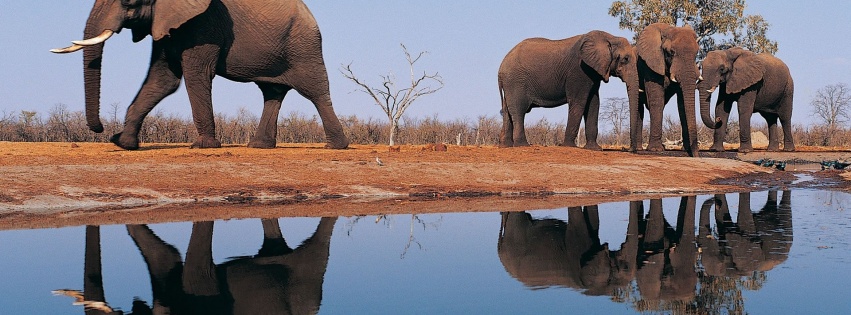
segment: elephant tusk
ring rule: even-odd
[[[50,52],[63,54],[77,51],[85,47],[86,46],[76,45],[77,44],[63,48],[59,48],[51,49]]]
[[[640,93],[644,93],[645,91],[642,89],[638,89],[639,94]]]
[[[679,82],[677,81],[675,76],[673,75],[671,75],[670,78],[671,81],[675,83]]]
[[[701,74],[698,79],[698,82],[705,80],[704,79]]]
[[[712,89],[706,90],[706,92],[711,93],[713,93],[714,92],[716,88],[714,86]]]
[[[111,37],[114,33],[112,30],[105,30],[101,34],[96,37],[95,37],[88,39],[73,41],[71,42],[77,45],[86,46],[96,45],[104,42]]]

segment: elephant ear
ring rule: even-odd
[[[609,40],[607,40],[608,34],[601,31],[592,31],[582,37],[581,42],[580,54],[582,61],[596,71],[600,75],[603,77],[603,81],[608,83],[610,75],[610,68],[612,61],[612,54]]]
[[[169,35],[172,29],[176,29],[191,19],[207,10],[212,0],[159,0],[154,3],[153,12],[152,35],[154,40],[159,40]]]
[[[643,59],[649,68],[660,75],[665,75],[666,71],[665,57],[665,53],[662,48],[663,40],[663,34],[672,26],[662,23],[653,23],[655,24],[648,25],[640,34],[637,40],[636,48],[638,56]]]
[[[739,93],[763,79],[764,71],[765,68],[763,62],[759,59],[757,55],[753,53],[743,54],[737,58],[733,64],[732,72],[726,84],[726,92],[732,94]]]

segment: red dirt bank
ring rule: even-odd
[[[740,190],[741,186],[716,183],[718,179],[783,176],[781,172],[730,159],[660,157],[617,152],[597,152],[574,148],[538,147],[499,149],[492,147],[449,147],[447,152],[427,151],[425,146],[402,146],[400,152],[389,152],[386,146],[355,146],[347,150],[325,150],[320,144],[308,145],[282,144],[271,150],[248,149],[243,146],[230,146],[219,149],[188,149],[187,145],[144,145],[139,151],[123,151],[111,144],[29,143],[0,143],[0,229],[30,216],[47,216],[57,221],[57,216],[71,217],[75,214],[111,213],[102,210],[148,206],[145,217],[190,215],[189,208],[224,209],[218,218],[249,216],[251,211],[242,214],[233,203],[262,202],[301,205],[257,215],[345,215],[398,212],[431,212],[431,205],[416,200],[453,196],[461,211],[511,210],[547,207],[555,200],[558,204],[599,202],[603,199],[640,199],[646,196]],[[491,195],[512,196],[541,196],[554,194],[566,196],[542,198],[462,198]],[[176,214],[171,211],[151,211],[151,207],[181,208],[184,213]],[[125,220],[133,221],[131,211],[124,210]],[[365,204],[369,198],[385,200]],[[153,217],[153,221],[172,220]]]

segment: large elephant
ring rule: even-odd
[[[313,314],[318,313],[322,297],[322,286],[328,261],[330,242],[336,218],[322,218],[313,235],[295,249],[289,247],[282,235],[277,219],[263,219],[264,241],[257,255],[237,258],[216,266],[212,259],[213,222],[194,222],[184,264],[177,249],[163,241],[146,225],[127,225],[128,232],[138,247],[147,264],[151,280],[154,302],[150,307],[142,303],[134,303],[134,312],[161,314]]]
[[[585,118],[586,148],[597,150],[602,149],[597,142],[599,111],[600,106],[599,91],[601,81],[607,83],[611,75],[618,77],[626,84],[630,106],[633,110],[638,107],[638,76],[636,68],[636,56],[634,48],[625,38],[617,37],[602,31],[592,31],[588,33],[560,40],[552,40],[541,38],[532,38],[524,40],[517,45],[506,55],[499,68],[498,78],[502,107],[503,126],[500,138],[500,147],[528,146],[524,125],[525,115],[533,108],[539,107],[550,108],[570,104],[563,146],[575,146],[581,120]]]
[[[663,111],[669,99],[676,94],[683,139],[683,148],[691,156],[697,157],[699,152],[696,124],[695,107],[695,90],[699,75],[696,63],[696,56],[699,49],[696,34],[690,26],[678,27],[662,23],[655,23],[646,27],[639,35],[636,45],[638,60],[637,64],[640,86],[645,92],[645,102],[650,114],[650,135],[647,151],[664,151],[662,137]],[[632,149],[641,148],[644,109],[639,106],[636,111],[630,111]]]
[[[139,133],[143,120],[162,99],[176,91],[182,78],[185,82],[199,138],[190,146],[200,148],[221,147],[220,141],[216,139],[211,93],[212,79],[217,75],[239,82],[255,82],[262,92],[265,102],[257,132],[247,146],[257,148],[272,148],[276,146],[277,118],[283,98],[289,90],[294,89],[314,104],[322,121],[329,148],[342,149],[350,144],[332,107],[327,74],[322,54],[320,31],[314,18],[302,1],[260,0],[247,1],[225,0],[196,0],[192,1],[172,0],[97,0],[88,18],[84,32],[85,39],[65,48],[51,50],[58,53],[66,53],[84,49],[84,69],[86,114],[87,124],[92,131],[100,133],[104,129],[99,117],[101,67],[103,44],[112,34],[127,28],[133,32],[133,41],[139,41],[149,35],[153,38],[150,66],[146,79],[127,111],[123,131],[113,136],[110,141],[125,149],[137,149],[139,145]]]
[[[790,191],[784,191],[778,205],[777,191],[770,191],[765,204],[760,211],[755,213],[751,210],[750,193],[739,193],[739,199],[737,219],[733,222],[725,195],[721,194],[707,200],[702,205],[700,215],[698,244],[702,250],[702,264],[706,273],[712,276],[752,276],[754,271],[764,272],[772,269],[786,260],[792,244],[793,235]],[[711,228],[710,213],[713,203],[715,207],[715,231]]]
[[[738,152],[749,152],[753,151],[751,139],[751,114],[759,112],[767,121],[769,132],[769,151],[779,151],[779,135],[777,131],[778,117],[783,128],[784,138],[783,151],[795,151],[791,126],[794,85],[789,69],[780,59],[768,54],[759,54],[737,47],[732,49],[711,51],[702,63],[702,80],[698,85],[700,97],[700,111],[702,120],[709,127],[718,126],[714,134],[714,142],[710,150],[717,151],[724,151],[723,143],[727,132],[727,123],[733,102],[737,102],[739,117],[740,144]],[[715,110],[716,121],[711,120],[709,106],[712,93],[720,86]]]

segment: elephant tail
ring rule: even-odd
[[[501,107],[500,114],[504,117],[510,117],[510,113],[508,110],[506,101],[504,88],[503,83],[503,79],[501,75],[500,75],[498,79],[498,85],[500,96],[501,103]]]

